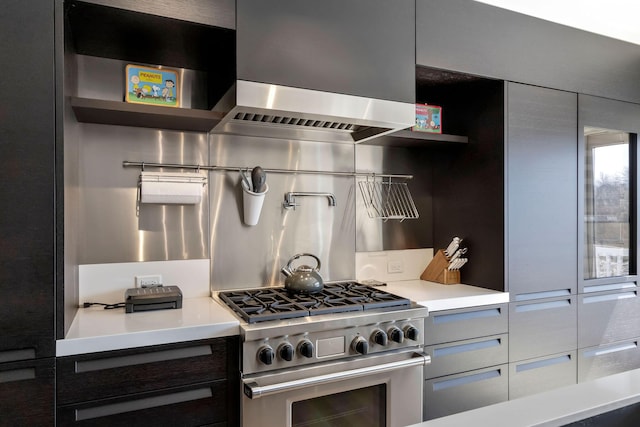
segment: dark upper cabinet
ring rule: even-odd
[[[73,55],[77,54],[138,64],[145,64],[194,70],[202,73],[202,81],[192,88],[191,102],[173,113],[147,105],[126,105],[122,100],[108,99],[75,100],[72,104],[79,121],[121,125],[201,131],[212,129],[207,120],[216,120],[209,110],[231,86],[235,75],[235,13],[233,0],[174,0],[162,2],[135,2],[124,0],[94,0],[86,1],[66,0],[64,4],[65,72],[68,78],[66,85],[72,87],[77,84],[78,75],[83,76],[85,71],[77,68]],[[110,80],[89,74],[84,76],[99,87],[111,84],[121,84],[119,79]],[[124,68],[115,67],[112,74],[123,76]],[[139,47],[143,45],[153,46],[148,49]],[[109,61],[104,61],[107,67],[112,66]]]
[[[415,103],[415,1],[358,0],[346,2],[338,0],[317,1],[307,0],[273,0],[263,1],[237,0],[237,79],[404,102]]]
[[[54,320],[55,182],[56,167],[54,73],[54,3],[49,0],[35,0],[27,7],[23,2],[13,1],[3,3],[0,19],[0,57],[5,59],[0,87],[0,203],[2,210],[0,217],[0,290],[3,296],[3,307],[0,311],[0,362],[54,356]]]
[[[83,3],[89,3],[137,12],[159,16],[211,26],[231,29],[235,29],[235,15],[234,11],[235,5],[235,0],[175,0],[158,2],[154,0],[133,1],[129,0],[83,0]],[[114,20],[109,23],[113,24]]]
[[[478,2],[463,0],[416,0],[416,64],[530,84],[640,103],[640,87],[637,83],[637,77],[640,72],[640,64],[636,45],[550,22]]]
[[[577,200],[578,159],[577,146],[577,94],[509,82],[507,86],[507,181],[507,247],[508,251],[507,272],[507,284],[512,300],[520,300],[519,294],[553,291],[564,293],[575,293],[577,284],[577,215],[578,211]]]

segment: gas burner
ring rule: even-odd
[[[271,320],[277,320],[344,312],[380,309],[392,307],[401,308],[410,306],[410,300],[383,291],[357,282],[338,282],[325,284],[322,291],[315,294],[295,295],[282,288],[256,289],[252,290],[220,292],[219,296],[223,301],[248,323],[253,323]]]

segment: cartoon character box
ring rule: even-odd
[[[125,98],[126,102],[176,107],[180,106],[178,90],[178,72],[167,69],[154,68],[130,64],[126,66],[127,89]]]
[[[416,104],[416,123],[412,130],[416,131],[434,133],[442,133],[441,123],[442,107],[424,104]]]

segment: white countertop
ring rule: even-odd
[[[184,298],[182,309],[164,310],[125,314],[124,309],[105,310],[101,307],[79,308],[65,339],[56,341],[56,356],[64,356],[122,349],[235,335],[240,334],[239,319],[228,309],[210,297]],[[406,280],[395,282],[390,282],[382,289],[409,299],[434,311],[494,304],[508,302],[509,294],[466,285],[446,285],[418,280]]]
[[[487,305],[505,303],[509,301],[509,293],[496,291],[463,284],[446,285],[437,283],[420,280],[404,280],[406,281],[388,282],[387,286],[381,287],[386,291],[410,299],[415,302],[426,307],[431,311],[436,311]]]
[[[239,319],[213,299],[209,297],[185,298],[181,309],[160,310],[127,314],[123,309],[106,310],[100,307],[79,308],[65,339],[56,341],[56,356],[64,356],[145,346],[237,335],[239,334]]]
[[[548,426],[561,426],[636,403],[640,401],[640,368],[586,382],[569,386],[484,407],[416,424],[412,427],[448,427],[471,426],[504,426],[515,427]]]

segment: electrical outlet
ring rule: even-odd
[[[159,274],[152,275],[145,275],[135,276],[135,285],[137,288],[141,288],[158,286],[162,286],[162,276]]]
[[[390,273],[402,273],[403,271],[403,263],[400,259],[395,261],[388,261],[387,268],[387,272]]]

